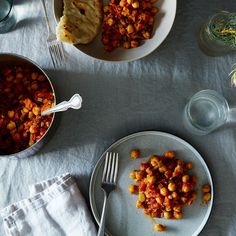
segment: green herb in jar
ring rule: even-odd
[[[236,49],[236,13],[230,13],[224,12],[226,13],[221,15],[223,16],[217,17],[213,20],[210,29],[211,27],[211,35],[212,39],[220,41],[225,45],[230,47],[234,49]]]

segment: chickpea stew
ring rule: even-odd
[[[41,138],[45,134],[51,123],[53,115],[41,116],[42,111],[53,106],[54,102],[54,94],[50,83],[43,73],[36,70],[30,67],[12,66],[5,66],[0,68],[0,152],[6,154],[13,154],[23,150],[31,146]]]
[[[152,155],[149,161],[141,164],[139,170],[134,170],[130,173],[130,177],[136,182],[136,185],[130,185],[129,190],[132,194],[137,193],[138,195],[138,199],[135,207],[144,209],[144,213],[152,217],[171,219],[172,218],[177,219],[181,219],[183,216],[182,210],[183,206],[192,204],[196,198],[196,193],[195,188],[197,180],[196,176],[189,175],[188,172],[192,167],[192,163],[184,163],[182,160],[175,158],[175,153],[172,151],[167,151],[162,156]]]
[[[158,8],[154,7],[153,5],[157,0],[146,0],[142,1],[138,0],[110,0],[109,4],[103,7],[104,16],[102,32],[102,42],[104,45],[106,51],[111,51],[118,47],[122,47],[126,49],[133,48],[140,46],[143,41],[151,38],[154,25],[154,15],[158,12]]]

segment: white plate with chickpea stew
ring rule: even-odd
[[[145,57],[156,49],[165,40],[171,29],[175,18],[177,1],[175,0],[148,0],[144,1],[136,0],[103,0],[103,21],[100,34],[89,44],[78,44],[74,47],[87,55],[97,59],[114,62],[126,62],[136,60]],[[62,16],[63,8],[63,0],[54,0],[54,13],[56,21],[58,23],[61,16]]]
[[[101,187],[101,179],[106,152],[114,152],[119,153],[119,162],[118,183],[117,188],[109,197],[107,213],[106,230],[107,235],[111,236],[130,236],[157,235],[160,231],[162,235],[175,236],[195,236],[200,233],[209,218],[213,202],[213,185],[211,176],[207,166],[200,154],[189,144],[183,140],[173,135],[166,133],[154,131],[146,131],[127,136],[119,140],[110,146],[99,159],[92,174],[90,182],[90,202],[93,214],[98,224],[99,223],[101,214],[104,196]]]

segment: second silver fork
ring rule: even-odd
[[[101,188],[103,189],[104,193],[104,200],[101,218],[99,227],[98,236],[104,236],[105,226],[106,210],[107,204],[107,200],[109,196],[110,193],[116,188],[116,184],[118,171],[118,153],[109,153],[107,152],[106,154],[105,161],[102,178]]]
[[[65,59],[65,57],[62,43],[57,40],[56,36],[53,32],[50,26],[46,6],[44,0],[41,0],[45,16],[48,33],[48,36],[47,41],[46,41],[50,56],[54,67],[58,67],[62,66]]]

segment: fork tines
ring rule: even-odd
[[[46,41],[47,43],[47,45],[50,55],[54,68],[59,67],[63,65],[65,59],[63,46],[61,42],[57,40],[57,38],[50,25],[47,11],[46,2],[48,1],[42,0],[41,1],[45,17],[46,24],[48,33],[48,37]]]
[[[48,46],[49,51],[51,59],[53,63],[54,68],[55,67],[58,67],[64,64],[63,63],[63,62],[65,58],[64,54],[64,50],[61,42],[58,42],[54,43],[50,42],[50,44]]]
[[[116,183],[118,168],[118,153],[107,152],[106,154],[105,161],[104,169],[103,171],[102,182],[107,183]]]

